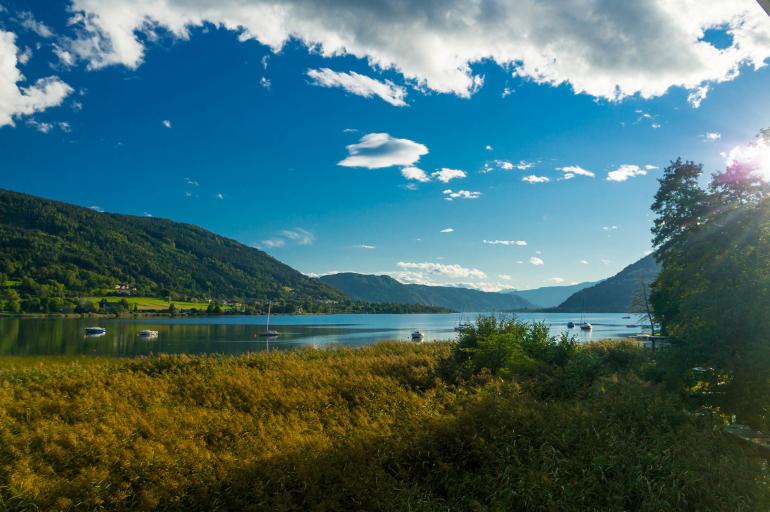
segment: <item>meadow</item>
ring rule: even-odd
[[[0,366],[0,510],[757,510],[768,510],[768,481],[760,455],[724,436],[717,416],[687,413],[680,398],[656,384],[651,355],[628,343],[618,342],[577,346],[567,340],[537,341],[534,331],[519,333],[517,343],[505,345],[507,326],[497,326],[491,334],[477,331],[460,343],[385,343],[362,349],[313,350],[224,356],[162,356],[128,359],[58,358],[6,359]]]
[[[133,310],[135,305],[138,311],[167,311],[170,304],[174,304],[177,311],[186,310],[192,310],[205,311],[209,305],[208,303],[180,301],[174,300],[170,301],[161,298],[147,297],[136,297],[128,296],[124,297],[112,296],[98,297],[86,297],[85,300],[90,300],[96,307],[103,299],[109,303],[116,304],[124,300],[129,304],[129,310]]]

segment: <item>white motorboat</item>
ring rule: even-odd
[[[86,336],[102,336],[106,334],[106,328],[95,326],[91,326],[93,327],[87,327],[85,328],[85,332]]]

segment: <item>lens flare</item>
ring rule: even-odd
[[[753,143],[745,146],[736,146],[727,153],[722,155],[725,157],[727,168],[732,169],[741,168],[766,182],[770,182],[770,145],[763,136]]]

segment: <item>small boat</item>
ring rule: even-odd
[[[261,332],[259,336],[271,338],[279,336],[279,331],[269,328],[270,323],[271,307],[270,301],[268,305],[268,310],[266,326],[266,330],[262,333]]]
[[[138,336],[146,338],[157,338],[159,335],[159,331],[153,330],[143,330],[139,331]]]
[[[418,330],[412,332],[411,337],[412,341],[421,341],[425,338],[424,333]]]
[[[635,324],[630,324],[625,326],[627,327],[625,328],[638,328],[639,326]]]
[[[469,322],[461,322],[456,326],[454,327],[454,331],[457,332],[463,332],[473,327],[472,326]]]
[[[623,316],[622,319],[629,319],[632,317],[630,316]]]
[[[592,330],[592,326],[590,323],[586,322],[580,325],[580,329],[584,331],[590,331]]]
[[[106,334],[106,328],[96,326],[94,327],[86,327],[85,330],[85,334],[88,336],[101,336]]]
[[[570,321],[567,323],[567,327],[571,329],[575,327],[575,326],[574,322]]]

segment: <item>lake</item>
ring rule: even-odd
[[[419,329],[424,332],[426,341],[455,339],[457,334],[453,329],[459,321],[457,314],[350,314],[339,315],[271,316],[271,326],[282,333],[277,339],[266,340],[258,335],[264,331],[265,318],[261,316],[231,316],[184,318],[85,318],[4,318],[0,319],[0,355],[84,355],[123,356],[159,353],[237,353],[278,349],[288,349],[300,346],[324,347],[337,345],[360,346],[386,340],[408,341],[412,331]],[[576,328],[569,330],[582,341],[633,336],[641,332],[640,328],[626,326],[638,323],[637,315],[607,314],[585,314],[585,319],[595,327],[591,333],[585,333]],[[567,313],[520,313],[517,317],[526,321],[546,321],[555,335],[567,330],[567,321],[580,322],[580,315]],[[84,337],[85,326],[103,326],[108,332],[100,337]],[[145,339],[137,336],[142,328],[160,331],[157,339]],[[474,320],[477,314],[468,314],[467,319]]]

